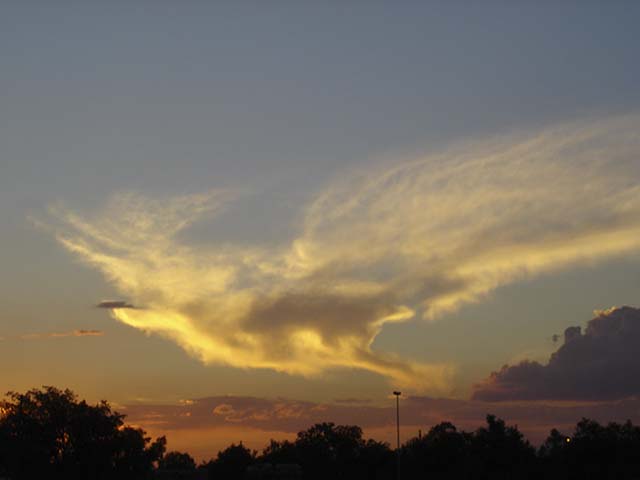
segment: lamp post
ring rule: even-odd
[[[396,450],[397,458],[397,479],[395,480],[400,480],[400,433],[399,410],[399,398],[402,392],[398,391],[393,391],[393,393],[396,397],[396,409],[397,431],[397,446]]]

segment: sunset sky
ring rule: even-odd
[[[259,449],[271,438],[285,438],[319,420],[356,424],[373,437],[388,441],[395,426],[394,388],[403,390],[403,438],[446,419],[470,429],[480,425],[486,413],[498,413],[537,442],[554,426],[574,424],[582,415],[607,420],[640,419],[640,298],[640,4],[633,2],[283,2],[6,2],[0,16],[0,215],[2,221],[0,259],[0,389],[20,391],[43,385],[68,387],[87,400],[107,399],[132,422],[203,460],[235,440]]]

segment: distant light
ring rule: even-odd
[[[566,443],[570,443],[572,441],[570,437],[566,437],[565,440]]]

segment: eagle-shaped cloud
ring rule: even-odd
[[[466,143],[411,161],[342,176],[302,207],[297,233],[283,245],[269,247],[223,244],[203,246],[186,243],[180,234],[204,217],[215,222],[215,217],[235,196],[223,190],[158,200],[132,193],[115,195],[100,213],[85,217],[63,208],[52,209],[59,241],[70,251],[100,270],[124,297],[143,308],[113,308],[110,313],[115,319],[138,329],[170,338],[203,362],[253,368],[268,368],[293,374],[314,375],[336,366],[374,371],[397,383],[433,392],[446,392],[453,369],[451,365],[422,363],[375,350],[371,345],[386,324],[422,318],[433,319],[468,302],[477,301],[497,287],[527,276],[637,250],[640,245],[640,117],[631,115],[596,121],[573,123],[540,131],[533,135],[516,134],[484,142]]]

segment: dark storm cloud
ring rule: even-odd
[[[588,324],[583,334],[579,326],[565,329],[563,345],[550,357],[548,364],[544,365],[533,361],[525,361],[513,366],[505,365],[500,371],[492,373],[489,378],[475,387],[472,399],[488,401],[554,399],[563,400],[609,400],[625,398],[640,395],[640,357],[637,352],[640,345],[640,308],[622,307],[600,312]]]
[[[125,301],[118,300],[116,301],[103,301],[94,306],[97,308],[110,309],[134,309],[138,307]]]

